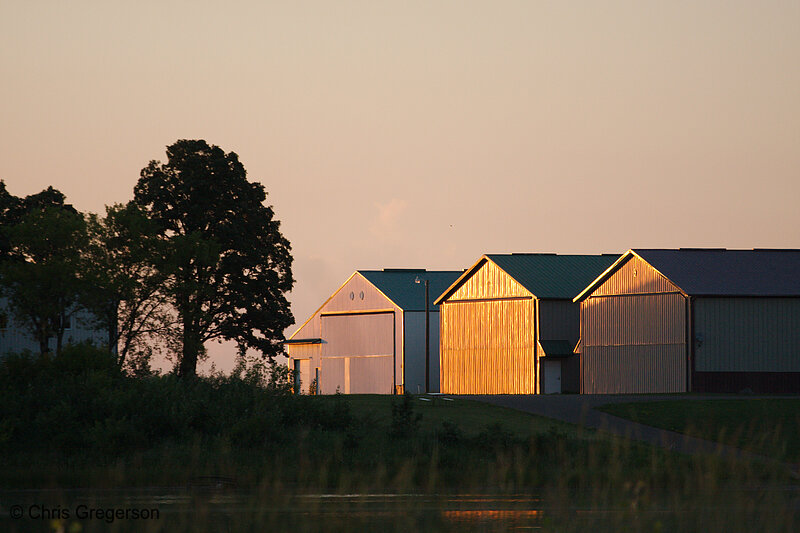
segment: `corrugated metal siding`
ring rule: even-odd
[[[584,347],[581,356],[581,362],[583,377],[582,392],[588,394],[674,392],[684,392],[686,388],[686,362],[684,345],[640,345],[629,346]]]
[[[320,368],[321,394],[392,394],[391,356],[365,356],[363,357],[326,357],[321,360]]]
[[[646,262],[637,257],[633,256],[593,292],[591,296],[630,294],[674,292],[680,290]]]
[[[320,379],[319,394],[326,394],[345,393],[345,362],[344,358],[322,358],[319,365],[320,371]]]
[[[441,345],[440,349],[441,379],[441,392],[453,394],[527,394],[536,392],[534,380],[535,350],[534,326],[535,312],[535,300],[525,300],[454,303],[446,302],[440,306],[441,322]],[[467,293],[475,295],[481,292]]]
[[[372,392],[391,393],[394,374],[392,370],[392,355],[396,349],[396,366],[397,383],[402,385],[403,320],[401,310],[358,273],[353,276],[294,334],[293,338],[322,338],[324,343],[315,345],[285,345],[290,358],[310,358],[309,383],[313,379],[316,368],[320,368],[320,389],[323,394],[335,393],[337,388],[344,394],[346,388],[353,392],[360,390]],[[383,355],[382,362],[366,361],[363,365],[356,362],[346,373],[342,357],[350,357],[349,366],[358,355]],[[394,309],[395,318],[392,313],[375,314],[331,315],[321,316],[325,313],[378,310]],[[386,376],[372,375],[373,370],[388,365]],[[339,358],[339,362],[323,362],[323,358]],[[365,380],[375,384],[370,386],[355,385]],[[360,368],[367,373],[362,377]]]
[[[581,385],[583,393],[636,393],[681,392],[686,391],[686,300],[677,288],[646,263],[634,256],[603,283],[585,300],[581,302],[580,316],[581,334]]]
[[[405,350],[405,385],[408,391],[415,393],[425,391],[425,312],[404,312],[405,328],[405,338],[404,342]],[[439,312],[430,312],[430,386],[431,392],[439,392]]]
[[[685,344],[686,325],[685,298],[679,294],[658,294],[656,295],[638,295],[596,298],[592,297],[582,302],[581,316],[582,340],[584,346],[647,345],[654,344]]]
[[[695,370],[699,372],[800,372],[800,298],[698,298],[693,301],[695,325],[694,334],[696,340],[702,339],[702,343],[695,341]]]
[[[384,355],[393,355],[393,335],[394,313],[382,313],[381,314],[321,316],[323,344],[322,357],[341,356]]]
[[[385,309],[394,307],[391,301],[379,291],[360,274],[356,274],[327,302],[325,306],[321,311],[326,312],[348,311],[355,309],[363,310],[376,309]]]
[[[294,338],[299,339],[320,338],[320,330],[319,313],[315,313],[315,315],[298,329],[292,336]]]
[[[569,300],[539,300],[539,309],[540,313],[539,322],[540,329],[539,338],[542,340],[562,340],[570,342],[572,349],[578,341],[579,335],[580,305]]]
[[[321,344],[287,344],[286,347],[287,354],[291,357],[297,359],[309,359],[321,356]]]
[[[467,299],[477,299],[505,297],[531,296],[530,292],[490,261],[487,261],[449,297],[447,301]]]
[[[562,360],[562,391],[569,393],[580,393],[580,358],[577,354]]]
[[[354,394],[388,394],[392,393],[392,360],[391,356],[384,356],[380,357],[355,357],[349,358],[349,386],[345,393]]]

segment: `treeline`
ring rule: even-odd
[[[207,340],[234,340],[241,354],[252,347],[269,359],[282,351],[283,330],[294,322],[285,294],[293,287],[291,246],[281,233],[263,186],[249,181],[237,155],[200,140],[180,140],[167,148],[167,162],[151,161],[141,172],[130,202],[107,207],[104,215],[80,213],[53,187],[25,198],[10,194],[0,180],[0,289],[7,302],[2,319],[24,329],[38,343],[40,354],[47,354],[54,338],[56,355],[64,349],[65,333],[74,315],[84,310],[91,317],[87,326],[104,331],[108,349],[116,349],[118,367],[129,372],[146,371],[155,352],[163,352],[174,357],[178,377],[194,377]]]

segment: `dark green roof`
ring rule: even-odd
[[[525,254],[487,254],[486,257],[538,298],[549,299],[571,299],[575,297],[619,258],[619,254],[589,255]]]
[[[541,340],[540,343],[545,353],[545,357],[567,357],[573,355],[573,344],[565,340]]]
[[[464,272],[460,271],[427,271],[423,269],[385,269],[383,270],[359,270],[358,272],[396,304],[405,311],[424,311],[425,307],[424,296],[424,280],[429,280],[429,305],[431,310],[437,309],[433,301],[456,280]],[[418,277],[421,283],[414,283]]]

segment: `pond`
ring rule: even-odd
[[[95,531],[178,531],[256,531],[329,532],[364,531],[390,532],[443,531],[617,531],[621,528],[644,531],[693,529],[715,515],[734,516],[740,509],[741,495],[723,495],[715,502],[702,502],[695,506],[674,506],[666,502],[626,502],[603,506],[581,504],[568,498],[544,498],[530,494],[289,494],[279,491],[243,491],[221,486],[195,488],[159,488],[107,490],[71,489],[0,491],[0,531],[90,532]],[[795,502],[792,509],[782,506],[774,512],[789,513],[792,524],[800,508],[795,488],[778,500]],[[744,519],[758,525],[760,518],[748,514]],[[776,514],[765,508],[764,513]]]

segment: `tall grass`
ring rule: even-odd
[[[799,530],[797,480],[780,464],[728,459],[718,455],[687,456],[489,406],[462,401],[433,404],[414,397],[313,397],[292,395],[286,387],[242,376],[181,382],[167,375],[133,379],[118,372],[106,353],[86,347],[65,350],[59,358],[45,359],[24,354],[0,361],[0,487],[0,511],[21,499],[42,498],[72,506],[79,500],[108,505],[130,502],[155,502],[164,512],[159,520],[150,522],[80,523],[84,531],[238,531],[469,530],[502,531],[535,526],[552,531],[795,531]],[[30,522],[15,522],[0,513],[0,529],[29,531]],[[54,488],[49,492],[14,490]]]

